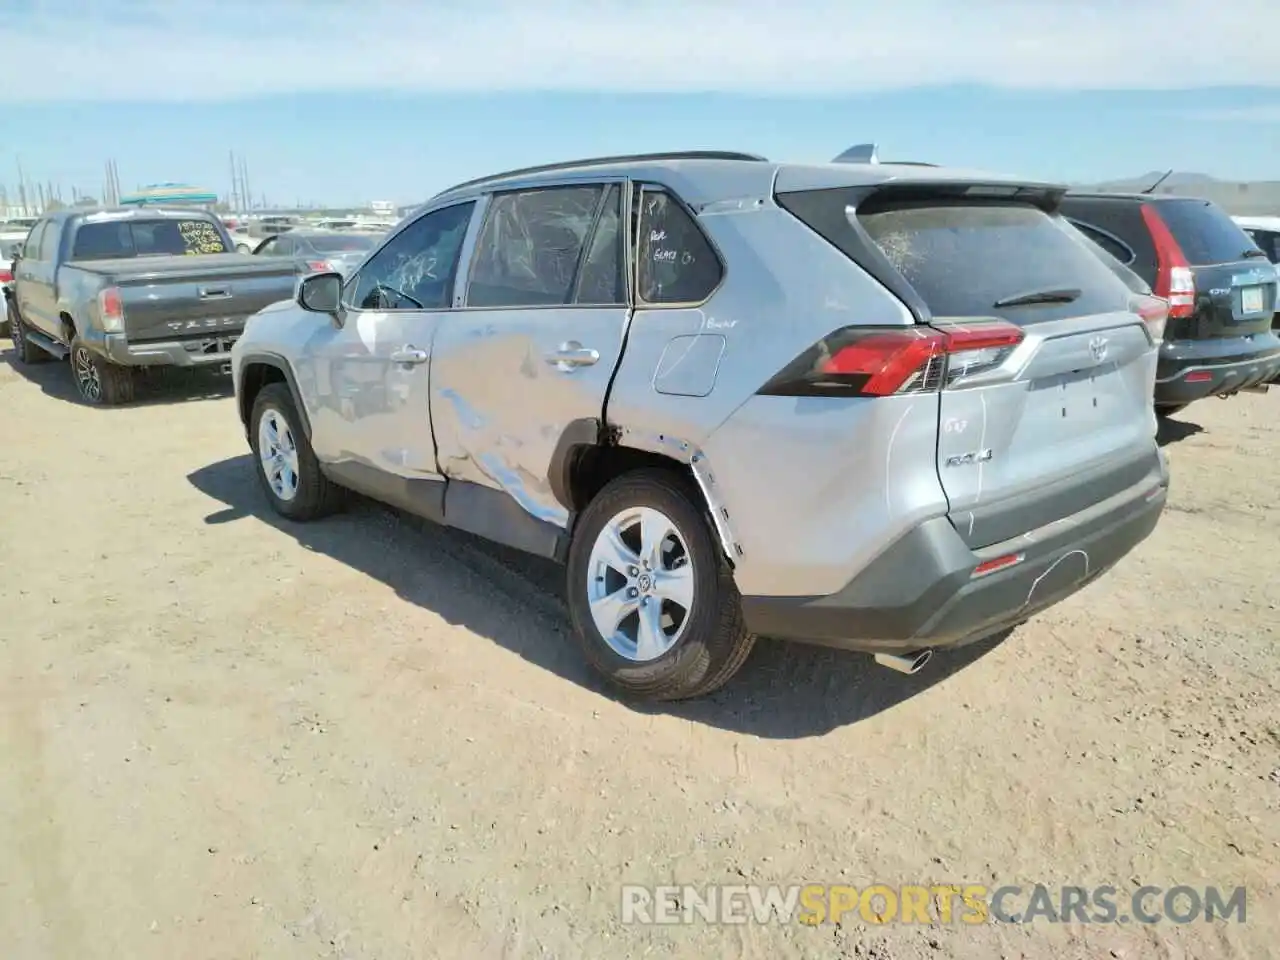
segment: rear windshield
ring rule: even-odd
[[[1123,277],[1129,271],[1117,262],[1105,263],[1100,252],[1064,221],[1025,203],[923,201],[895,205],[859,213],[858,220],[888,259],[920,295],[932,314],[939,317],[1000,317],[1021,324],[1125,309],[1136,280]],[[1065,295],[1067,301],[996,307],[998,301],[1042,293]]]
[[[319,252],[326,253],[349,252],[356,252],[369,250],[374,246],[375,238],[359,235],[336,235],[332,236],[315,236],[308,238],[309,245]]]
[[[1246,259],[1245,253],[1256,247],[1250,237],[1219,207],[1210,201],[1195,199],[1160,201],[1154,206],[1191,265],[1196,266],[1236,262]]]
[[[160,255],[191,255],[229,253],[215,226],[207,220],[157,219],[153,220],[128,220],[82,224],[76,232],[71,259],[81,261]]]

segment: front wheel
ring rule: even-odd
[[[32,342],[27,338],[25,325],[19,317],[13,304],[9,302],[6,311],[10,328],[10,335],[17,360],[23,364],[32,364],[44,362],[53,359],[50,355]]]
[[[86,346],[78,337],[72,340],[70,360],[78,392],[83,401],[92,405],[116,405],[131,402],[134,398],[135,390],[134,369],[112,363]]]
[[[611,682],[634,696],[657,700],[684,699],[711,692],[729,680],[747,659],[756,639],[744,627],[739,596],[730,569],[693,494],[681,478],[659,469],[629,473],[609,483],[581,514],[573,536],[567,568],[567,598],[573,626],[589,661]]]
[[[288,389],[283,383],[271,383],[264,387],[255,397],[250,422],[250,442],[255,458],[259,480],[274,510],[282,516],[299,521],[315,519],[333,512],[341,506],[342,489],[325,477],[308,439],[301,427],[301,420]]]

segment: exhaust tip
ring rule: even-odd
[[[903,655],[897,655],[878,653],[874,655],[875,662],[880,665],[904,674],[911,675],[918,672],[929,663],[933,655],[932,647],[923,649]]]

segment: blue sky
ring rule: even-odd
[[[1209,17],[1198,0],[907,0],[873,4],[851,0],[546,0],[542,3],[484,0],[444,6],[429,0],[239,0],[160,2],[149,0],[0,0],[0,83],[8,103],[0,111],[0,184],[15,187],[19,157],[28,177],[100,194],[104,161],[115,158],[124,189],[173,179],[227,192],[230,150],[246,158],[254,191],[278,203],[422,199],[449,183],[512,166],[597,154],[696,147],[749,150],[784,159],[827,160],[852,143],[875,140],[885,158],[921,159],[1055,179],[1092,180],[1173,167],[1229,178],[1280,179],[1280,1],[1220,0]]]

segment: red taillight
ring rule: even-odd
[[[11,270],[7,268],[0,267],[0,283],[8,283],[12,281],[13,277]]]
[[[98,295],[98,305],[102,328],[106,332],[117,333],[123,331],[123,306],[120,291],[117,287],[108,287],[100,291]]]
[[[314,272],[332,272],[335,268],[327,261],[319,260],[317,261],[307,261],[307,268]]]
[[[1142,204],[1141,212],[1152,239],[1156,255],[1157,271],[1154,293],[1169,302],[1168,317],[1173,320],[1193,316],[1196,296],[1194,277],[1184,253],[1155,207],[1149,204]]]
[[[1196,371],[1185,374],[1184,382],[1191,383],[1206,382],[1213,379],[1213,373],[1210,371]]]
[[[981,321],[966,325],[953,325],[940,330],[930,327],[890,328],[847,327],[837,331],[804,352],[759,390],[764,395],[809,396],[817,395],[870,397],[938,391],[963,376],[970,376],[998,366],[1023,339],[1021,328],[1003,321]]]

